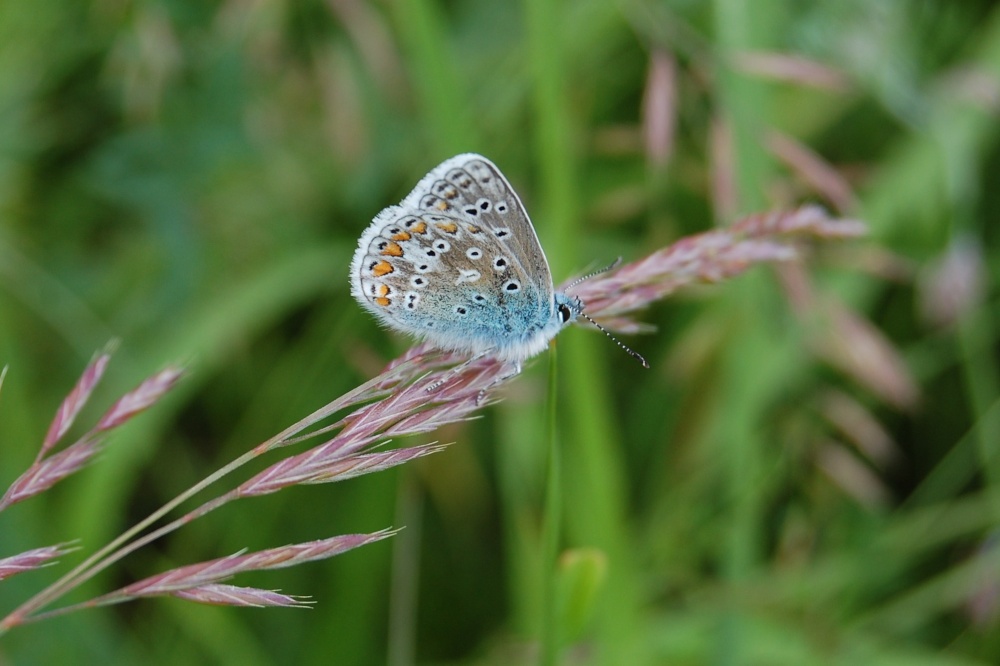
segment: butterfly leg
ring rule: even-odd
[[[477,396],[476,403],[477,407],[480,404],[488,391],[499,384],[520,374],[522,370],[522,366],[520,362],[518,362],[513,365],[513,370],[496,378],[487,386],[480,391]]]
[[[435,391],[461,373],[471,364],[480,359],[490,355],[491,351],[484,351],[473,356],[449,370],[447,374],[430,384],[425,389],[426,392],[430,393]],[[512,364],[506,362],[505,367],[511,368],[511,371],[501,375],[492,380],[487,386],[480,390],[477,396],[476,401],[477,406],[481,403],[487,392],[502,383],[520,374],[522,370],[522,366],[520,362]]]
[[[488,355],[488,351],[481,352],[460,363],[449,370],[447,374],[432,383],[425,388],[425,391],[429,393],[437,391],[442,386],[455,377],[471,364],[480,359]]]

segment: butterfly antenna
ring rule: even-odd
[[[565,287],[566,291],[579,284],[598,275],[611,271],[621,264],[622,258],[618,257],[613,263],[601,269],[596,270],[590,273],[578,278]]]
[[[633,350],[613,336],[610,332],[585,313],[581,312],[578,314],[596,327],[614,342],[623,350],[641,363],[646,369],[650,368],[649,364],[641,354]],[[610,268],[604,270],[609,270]]]

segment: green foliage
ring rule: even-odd
[[[379,329],[349,296],[346,272],[356,239],[375,213],[400,199],[429,168],[458,151],[480,151],[498,164],[523,196],[558,280],[622,256],[628,261],[742,213],[817,200],[871,224],[871,240],[817,251],[804,273],[760,269],[729,284],[679,295],[648,312],[656,333],[626,340],[652,363],[648,372],[589,330],[561,334],[556,398],[561,467],[562,547],[577,556],[562,574],[566,664],[988,664],[1000,661],[998,289],[1000,13],[990,2],[574,1],[240,2],[15,0],[0,3],[0,363],[10,367],[0,395],[0,488],[30,464],[55,409],[92,354],[113,337],[123,343],[95,400],[101,407],[168,361],[190,361],[192,374],[167,401],[118,434],[100,461],[74,479],[0,516],[0,556],[76,538],[90,552],[223,463],[375,374],[410,343]],[[544,363],[535,363],[483,419],[429,438],[458,444],[399,470],[328,487],[298,488],[231,506],[134,555],[87,586],[91,595],[160,570],[233,552],[406,524],[410,532],[318,564],[260,574],[241,582],[315,597],[312,611],[210,609],[172,600],[139,602],[22,627],[0,640],[0,659],[15,663],[358,664],[533,664],[548,578],[543,527],[548,441]],[[0,615],[44,585],[53,569],[5,581]],[[673,122],[673,140],[661,161],[652,126]],[[665,108],[651,104],[664,91],[675,93]],[[788,145],[812,150],[810,163]]]

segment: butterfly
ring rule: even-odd
[[[582,316],[593,323],[583,312],[583,302],[555,290],[549,266],[534,229],[521,200],[495,164],[481,155],[468,153],[452,157],[431,170],[400,204],[383,209],[361,236],[350,269],[351,292],[358,302],[389,328],[410,334],[440,349],[467,353],[474,358],[489,355],[513,365],[518,374],[524,361],[542,352],[561,330]]]

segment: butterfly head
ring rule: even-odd
[[[555,332],[572,323],[578,318],[584,319],[602,332],[624,351],[640,362],[646,368],[650,367],[644,357],[627,346],[616,338],[601,325],[584,312],[584,303],[577,297],[570,297],[563,293],[555,293],[555,313],[554,320],[558,322]],[[585,280],[593,275],[583,277]],[[579,280],[573,283],[578,284]]]
[[[554,320],[560,329],[574,322],[583,312],[583,303],[578,297],[570,297],[563,293],[557,293],[554,295],[555,307]]]

